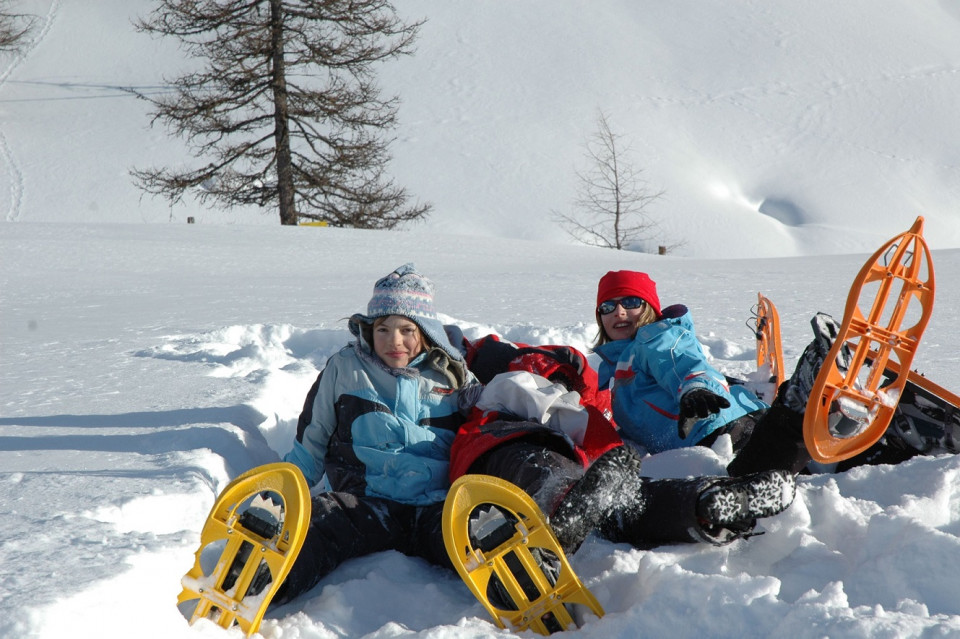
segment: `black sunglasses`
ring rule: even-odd
[[[598,307],[598,311],[600,315],[606,315],[615,311],[618,304],[625,309],[630,310],[640,308],[646,303],[642,298],[635,296],[629,296],[614,300],[608,300],[601,303]]]

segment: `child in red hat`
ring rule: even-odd
[[[811,460],[802,438],[803,414],[812,383],[838,332],[836,323],[829,315],[817,314],[812,321],[815,337],[802,356],[793,377],[784,383],[772,405],[766,404],[743,385],[729,383],[726,377],[710,364],[697,337],[689,310],[681,304],[661,308],[655,282],[644,272],[610,271],[599,280],[595,312],[599,334],[593,351],[602,359],[598,370],[599,388],[612,390],[612,414],[622,436],[641,445],[649,453],[697,445],[710,446],[721,435],[730,434],[736,456],[726,468],[731,477],[773,469],[799,473]]]

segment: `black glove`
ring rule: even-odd
[[[685,439],[689,434],[695,422],[730,406],[729,400],[703,388],[698,388],[685,393],[680,399],[680,409],[678,417],[678,434],[681,439]]]

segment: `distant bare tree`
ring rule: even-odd
[[[649,205],[663,196],[664,191],[651,190],[641,178],[642,171],[633,167],[626,158],[629,149],[619,143],[622,137],[611,129],[607,116],[601,112],[597,118],[597,129],[588,139],[585,156],[590,164],[585,171],[577,171],[578,185],[573,214],[555,212],[554,217],[571,236],[585,244],[621,250],[630,248],[642,241],[652,239],[659,227],[646,211]]]
[[[130,90],[155,106],[152,122],[161,122],[189,143],[196,158],[208,158],[207,165],[191,170],[160,168],[131,171],[139,186],[148,193],[166,197],[172,205],[188,193],[225,208],[234,205],[277,206],[281,224],[294,225],[302,218],[358,228],[389,228],[427,215],[430,204],[407,206],[408,194],[385,176],[390,132],[396,124],[397,97],[383,98],[375,82],[374,65],[412,52],[412,44],[422,23],[403,24],[388,0],[158,0],[158,9],[136,25],[139,31],[177,38],[189,56],[201,60],[204,67],[171,80],[172,92],[152,97]]]
[[[31,15],[14,13],[10,8],[11,2],[7,0],[0,0],[0,53],[19,53],[27,43],[27,36],[35,23],[36,17]]]

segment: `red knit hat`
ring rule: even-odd
[[[655,283],[646,273],[622,270],[608,272],[599,280],[596,306],[609,299],[631,296],[638,296],[650,305],[659,318],[661,312],[660,303],[657,293]]]

